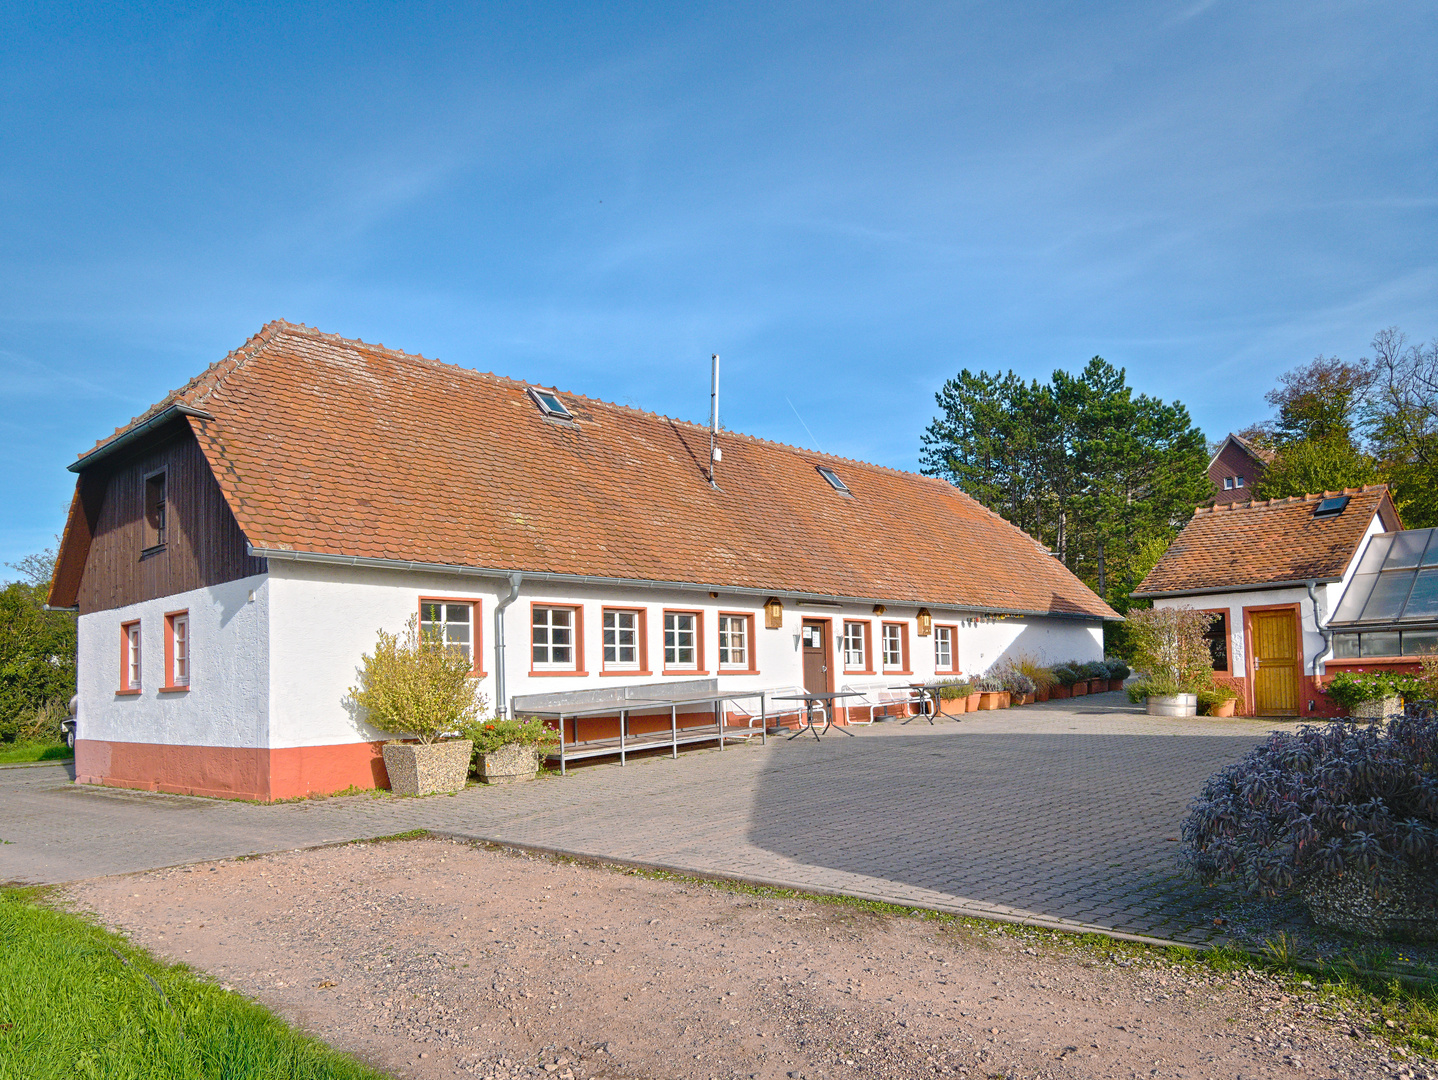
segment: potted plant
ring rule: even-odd
[[[950,680],[942,683],[939,688],[940,706],[941,714],[952,715],[966,713],[968,699],[973,690],[971,684],[963,680]]]
[[[470,738],[473,745],[471,766],[480,781],[487,784],[522,782],[536,778],[545,749],[559,741],[559,733],[536,718],[526,720],[494,718],[474,721],[465,726],[463,733]]]
[[[1180,861],[1187,873],[1207,884],[1227,882],[1254,896],[1298,895],[1320,925],[1352,933],[1431,939],[1438,937],[1438,806],[1433,797],[1433,771],[1438,759],[1438,720],[1427,709],[1424,716],[1396,717],[1388,723],[1363,726],[1341,721],[1292,733],[1277,732],[1242,761],[1210,777],[1183,826]]]
[[[463,649],[418,632],[416,615],[412,615],[403,634],[379,632],[374,654],[363,654],[358,687],[351,687],[350,698],[373,728],[397,736],[381,748],[391,790],[399,794],[415,795],[462,790],[470,767],[471,740],[453,737],[483,710],[485,703],[471,674],[472,663]]]
[[[1325,694],[1338,703],[1347,715],[1360,719],[1382,719],[1402,712],[1405,700],[1419,700],[1428,696],[1422,680],[1413,676],[1388,672],[1365,673],[1339,672],[1324,688]]]
[[[1065,699],[1072,696],[1072,688],[1077,678],[1076,674],[1071,667],[1065,664],[1061,664],[1053,667],[1049,670],[1054,682],[1049,687],[1050,698]]]
[[[1023,705],[1032,702],[1035,687],[1033,682],[1027,675],[1016,669],[1011,669],[1002,674],[1002,682],[1010,697],[1010,704],[1015,705]]]
[[[1071,697],[1086,696],[1089,692],[1088,677],[1084,672],[1085,664],[1075,661],[1070,661],[1066,666],[1072,673],[1072,680],[1070,686],[1070,693]]]
[[[978,710],[983,711],[1000,709],[1007,707],[1003,683],[999,678],[990,676],[982,679],[978,682],[977,687],[979,697]]]
[[[1132,701],[1146,700],[1149,715],[1172,716],[1197,716],[1197,692],[1213,685],[1212,657],[1204,635],[1214,616],[1188,608],[1132,609],[1126,617],[1134,664],[1146,674],[1143,679],[1127,688]]]
[[[1124,683],[1131,673],[1131,668],[1121,659],[1110,659],[1105,662],[1108,672],[1109,681],[1108,690],[1112,692],[1123,691]]]
[[[1083,663],[1079,672],[1079,677],[1088,681],[1088,693],[1093,694],[1107,692],[1109,680],[1108,668],[1104,662],[1100,660]]]
[[[1197,696],[1198,706],[1203,715],[1226,718],[1234,716],[1238,694],[1232,686],[1215,682],[1214,686],[1198,691]]]
[[[1017,669],[1035,685],[1032,695],[1034,701],[1044,702],[1049,699],[1051,689],[1055,682],[1051,669],[1041,664],[1036,657],[1029,655],[1019,656],[1016,665]]]

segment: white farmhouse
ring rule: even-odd
[[[468,650],[483,692],[498,709],[531,695],[662,684],[833,690],[851,682],[894,683],[984,672],[1005,656],[1030,654],[1046,661],[1099,659],[1108,607],[1032,539],[942,481],[725,432],[712,484],[708,428],[276,322],[72,464],[79,477],[51,592],[51,604],[79,611],[79,725],[75,765],[80,782],[268,800],[386,783],[377,733],[346,702],[359,662],[380,629],[401,630],[411,616]]]

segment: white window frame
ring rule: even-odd
[[[1224,478],[1223,486],[1225,490],[1232,490],[1234,486],[1234,479],[1231,475]]]
[[[191,680],[191,651],[190,618],[188,612],[174,615],[170,618],[171,650],[172,669],[170,685],[188,687]]]
[[[444,645],[461,647],[470,663],[472,671],[478,670],[476,646],[477,631],[477,602],[471,600],[422,597],[419,601],[419,629],[422,639],[427,628],[438,630],[439,640]],[[466,625],[469,641],[453,641],[450,637],[450,626]],[[469,614],[468,622],[451,621],[449,607],[467,608]],[[425,619],[425,609],[432,606],[440,608],[441,617],[438,621]]]
[[[723,668],[749,670],[752,666],[752,646],[750,630],[752,615],[720,614],[718,618],[718,628],[719,666]],[[736,647],[735,640],[736,634],[738,642]],[[735,659],[736,650],[739,658]]]
[[[703,614],[692,611],[665,611],[664,616],[664,669],[669,670],[699,670],[702,666],[699,651],[699,620]],[[693,656],[689,663],[679,659],[680,652],[687,647]],[[690,620],[688,630],[681,629],[679,621],[684,619]],[[688,635],[688,646],[683,644],[684,634]]]
[[[536,604],[532,607],[531,624],[531,668],[536,671],[578,671],[578,609],[568,605],[550,605]],[[570,657],[566,660],[553,660],[555,651],[566,648]],[[566,621],[555,621],[555,614],[563,614]],[[538,659],[540,650],[544,650],[545,660]],[[557,640],[567,634],[567,643]],[[540,622],[541,612],[545,617],[544,622]],[[538,639],[542,632],[543,640]]]
[[[643,622],[640,610],[615,608],[602,611],[602,644],[603,666],[605,670],[640,670],[642,653],[640,635]],[[621,651],[627,648],[633,651],[632,660],[621,659]],[[620,621],[626,617],[631,621],[628,627],[622,626]],[[622,638],[627,632],[631,641],[626,645]]]
[[[122,627],[123,660],[122,665],[122,690],[141,690],[143,685],[142,658],[142,642],[141,621],[132,621]]]
[[[1236,475],[1234,486],[1241,489],[1245,486],[1245,478],[1241,475]]]
[[[850,621],[846,620],[843,624],[841,643],[845,671],[863,671],[867,669],[868,645],[867,641],[868,623],[861,621]],[[851,629],[857,631],[856,635],[851,633]],[[852,660],[855,655],[858,660]]]
[[[904,656],[904,640],[905,636],[902,624],[894,623],[886,623],[881,625],[881,663],[884,670],[901,670],[905,669]],[[894,661],[890,661],[890,645],[891,631],[898,659]]]
[[[934,625],[933,630],[935,653],[935,672],[951,672],[954,668],[954,627],[947,625]],[[947,658],[942,654],[947,651]],[[944,646],[941,650],[941,641]]]

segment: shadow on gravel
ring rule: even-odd
[[[1212,773],[1243,756],[1258,742],[1252,735],[1199,737],[1105,734],[945,733],[882,740],[829,737],[799,753],[774,754],[759,783],[748,839],[757,846],[809,865],[871,876],[903,885],[955,894],[987,906],[1011,908],[1133,932],[1201,940],[1214,936],[1211,913],[1217,897],[1176,877],[1179,828],[1189,803]]]

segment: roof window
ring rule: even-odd
[[[1345,495],[1336,497],[1326,498],[1320,501],[1315,508],[1313,514],[1314,518],[1335,516],[1340,515],[1350,502],[1350,496]]]
[[[556,392],[535,387],[529,387],[528,392],[545,416],[566,420],[573,420],[573,415],[559,398]]]
[[[821,465],[816,467],[818,472],[828,483],[833,488],[837,491],[844,494],[852,494],[846,485],[832,469],[826,466]]]

